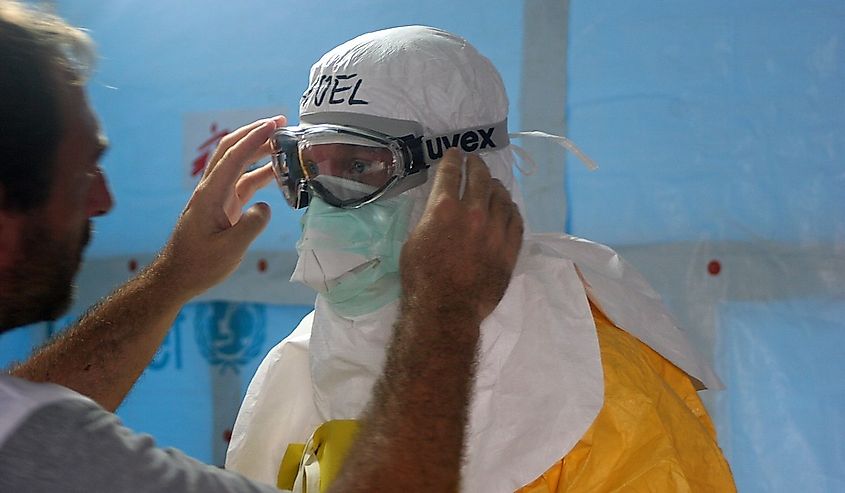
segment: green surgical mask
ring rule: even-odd
[[[371,203],[356,209],[344,209],[331,206],[314,195],[302,220],[303,234],[297,245],[299,260],[292,279],[303,283],[319,291],[339,315],[346,317],[354,317],[370,313],[398,299],[401,293],[399,278],[399,256],[407,234],[412,202],[407,196],[400,196]]]

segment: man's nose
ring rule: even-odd
[[[101,216],[107,214],[112,208],[114,204],[112,196],[107,183],[105,175],[102,169],[99,168],[89,193],[87,208],[87,212],[89,217]]]
[[[344,177],[344,171],[343,166],[341,161],[336,159],[329,158],[320,163],[320,173],[324,175]]]

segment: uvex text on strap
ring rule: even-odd
[[[509,145],[506,120],[492,124],[456,130],[440,135],[425,135],[421,125],[417,122],[341,112],[324,112],[303,115],[301,126],[277,128],[271,141],[274,173],[289,204],[296,209],[308,206],[310,194],[315,193],[328,203],[336,207],[355,208],[382,198],[392,197],[426,182],[428,168],[442,157],[447,149],[455,147],[468,153],[498,150]]]

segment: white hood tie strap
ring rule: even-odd
[[[523,131],[510,133],[508,137],[515,138],[526,138],[524,137],[548,139],[574,154],[585,166],[589,171],[596,171],[599,167],[596,162],[585,153],[573,142],[565,136],[534,130],[536,131]],[[516,166],[523,175],[532,175],[537,168],[537,164],[531,155],[527,150],[520,146],[511,142],[511,146],[514,153],[519,157],[521,162],[528,165],[527,169],[523,169],[520,162],[516,162]]]

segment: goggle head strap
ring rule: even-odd
[[[466,153],[490,152],[502,149],[508,146],[510,142],[507,126],[507,119],[493,124],[476,126],[448,132],[441,135],[424,137],[424,153],[426,164],[430,166],[443,157],[446,150],[455,147]]]
[[[494,151],[507,147],[510,143],[506,118],[502,121],[487,125],[479,125],[432,136],[424,135],[424,130],[418,122],[347,112],[320,112],[301,115],[300,121],[306,124],[325,124],[342,125],[370,129],[403,141],[414,151],[413,159],[407,161],[407,174],[412,174],[423,170],[441,159],[448,148],[456,147],[467,153]]]
[[[421,185],[427,181],[428,169],[442,158],[447,149],[456,147],[467,153],[489,152],[507,147],[510,143],[507,127],[507,119],[494,124],[473,127],[452,131],[445,134],[417,139],[413,142],[408,141],[410,151],[414,153],[413,158],[406,167],[406,176],[383,193],[379,198],[389,198]]]
[[[510,143],[507,127],[507,118],[494,124],[475,126],[448,132],[440,135],[426,136],[422,126],[418,122],[347,112],[319,112],[302,114],[300,119],[303,124],[324,124],[341,125],[369,129],[392,137],[402,142],[406,153],[404,174],[401,180],[394,180],[382,193],[366,202],[396,196],[426,182],[428,168],[440,160],[449,148],[456,147],[467,153],[489,152],[506,148]],[[307,194],[307,187],[301,187],[302,192],[297,195]],[[296,200],[307,205],[307,198]]]

